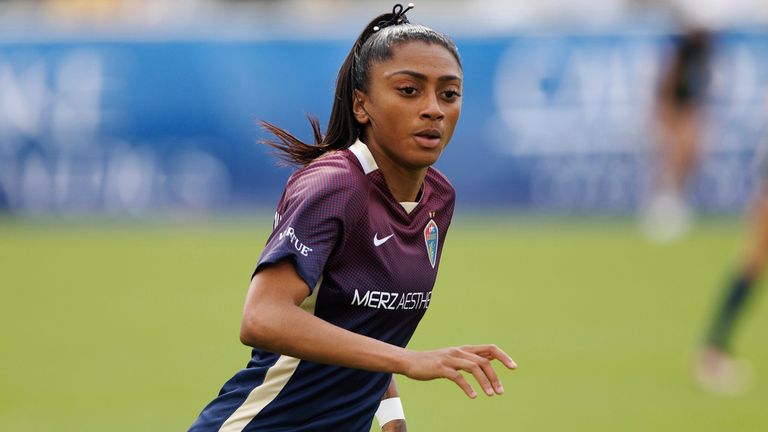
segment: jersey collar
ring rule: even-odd
[[[350,146],[349,149],[356,157],[361,165],[366,175],[378,169],[378,166],[372,154],[366,144],[358,139],[355,143]]]
[[[349,149],[356,157],[361,165],[366,175],[378,169],[378,166],[372,154],[366,144],[358,139],[355,143],[350,146]],[[409,215],[420,202],[400,202],[400,204]]]

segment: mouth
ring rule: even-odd
[[[429,129],[424,129],[417,132],[414,135],[416,142],[423,147],[430,148],[430,149],[438,147],[440,145],[442,134],[438,129],[432,128],[427,128]]]

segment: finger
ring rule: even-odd
[[[488,396],[492,396],[495,393],[490,381],[481,367],[475,361],[464,359],[460,359],[457,363],[459,369],[463,370],[472,374],[483,390]],[[472,354],[466,353],[464,355],[470,355]]]
[[[449,379],[456,383],[465,393],[469,397],[473,399],[477,397],[477,395],[475,391],[468,382],[464,378],[458,370],[452,370],[445,376]]]
[[[489,359],[496,359],[500,361],[509,369],[516,369],[518,366],[514,360],[505,352],[495,345],[472,345],[463,347],[466,350],[482,356]]]
[[[493,387],[492,390],[497,394],[503,394],[504,390],[500,380],[496,372],[492,366],[488,358],[483,356],[466,351],[464,351],[467,359],[477,364],[478,365]]]

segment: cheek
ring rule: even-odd
[[[389,103],[381,109],[379,114],[384,121],[385,129],[384,133],[389,134],[397,134],[402,130],[407,128],[408,120],[413,117],[413,113],[409,111],[408,107],[401,104],[393,103]]]
[[[452,130],[456,125],[460,116],[461,109],[461,105],[450,108],[446,110],[446,118],[447,122]]]
[[[460,106],[457,108],[451,108],[446,111],[446,131],[448,135],[447,138],[448,142],[452,138],[454,131],[460,115],[461,108]]]
[[[399,123],[393,123],[407,116],[407,111],[408,107],[403,104],[402,102],[392,95],[383,95],[378,97],[375,108],[376,116],[386,120],[387,125],[396,125]]]

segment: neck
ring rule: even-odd
[[[399,202],[415,202],[421,189],[428,167],[410,168],[398,163],[390,158],[375,145],[369,145],[369,148],[385,180],[391,195]]]
[[[410,171],[402,170],[395,166],[388,170],[384,167],[380,165],[380,169],[386,181],[389,190],[393,197],[399,202],[416,202],[426,174],[426,168],[423,169],[422,172],[417,174]]]

